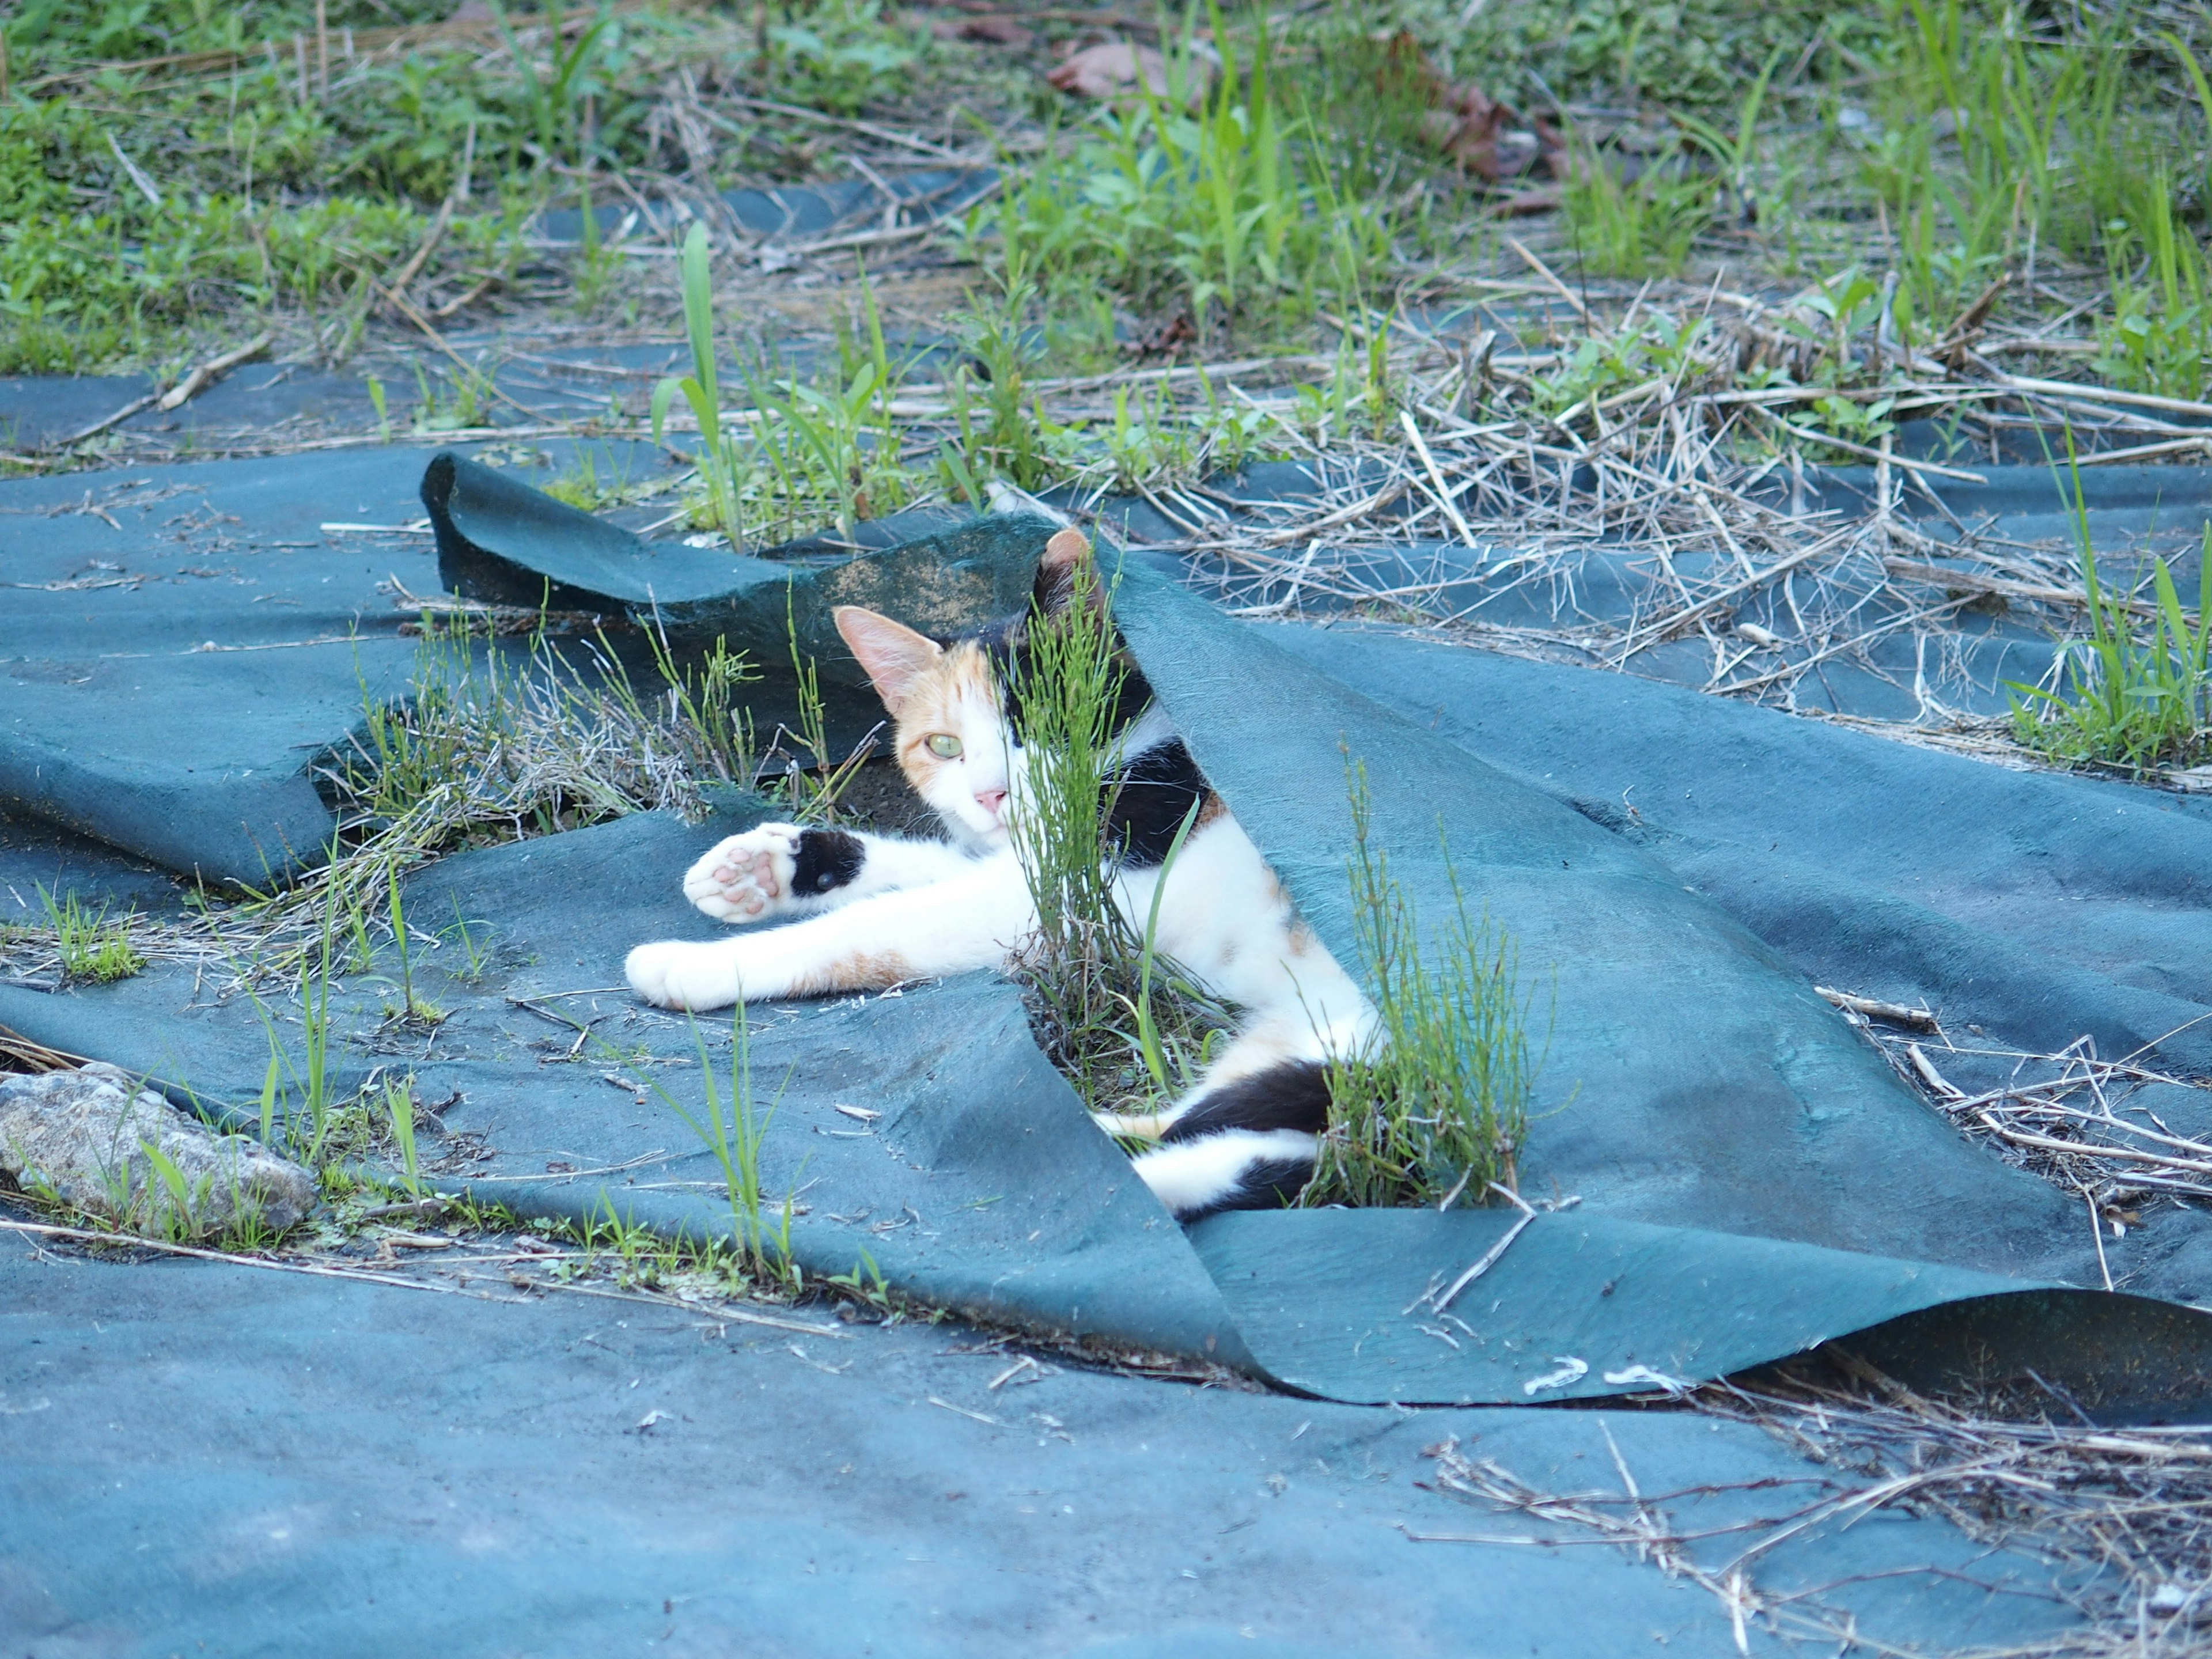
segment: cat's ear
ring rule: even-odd
[[[1082,532],[1071,526],[1058,530],[1048,540],[1040,557],[1035,588],[1035,600],[1039,611],[1048,616],[1065,608],[1073,594],[1076,568],[1092,562],[1091,542]],[[1094,568],[1093,593],[1097,595]]]
[[[880,614],[857,606],[837,606],[833,612],[835,625],[877,690],[888,711],[896,714],[917,680],[936,663],[943,648],[929,638]]]

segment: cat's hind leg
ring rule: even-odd
[[[1136,1172],[1178,1218],[1186,1221],[1226,1208],[1276,1207],[1293,1200],[1311,1176],[1320,1135],[1329,1125],[1328,1054],[1340,1042],[1353,1040],[1354,1031],[1317,1032],[1304,1014],[1279,1011],[1259,1017],[1233,1042],[1198,1085],[1168,1111],[1146,1121],[1127,1117],[1102,1125],[1116,1133],[1144,1134],[1158,1145],[1132,1160]]]
[[[1262,1131],[1237,1129],[1215,1133],[1144,1153],[1133,1160],[1133,1167],[1168,1210],[1180,1221],[1188,1222],[1225,1209],[1279,1208],[1294,1201],[1312,1177],[1317,1147],[1316,1134],[1292,1129]]]

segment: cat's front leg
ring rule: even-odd
[[[829,908],[888,890],[923,886],[974,869],[976,861],[944,842],[771,823],[726,839],[693,865],[684,880],[686,896],[706,915],[734,923]]]
[[[885,988],[898,983],[1002,964],[1008,952],[1034,927],[1034,914],[1020,872],[1010,854],[984,860],[963,860],[959,873],[927,885],[877,894],[826,915],[713,942],[669,941],[641,945],[630,953],[625,969],[632,988],[646,1000],[665,1007],[707,1011],[738,1002]]]

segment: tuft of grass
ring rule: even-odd
[[[1371,196],[1356,198],[1346,186],[1334,156],[1290,88],[1269,70],[1276,49],[1262,29],[1241,50],[1216,9],[1212,33],[1221,60],[1210,89],[1192,36],[1167,40],[1168,94],[1151,92],[1097,111],[1068,144],[1052,143],[1017,174],[1021,181],[969,216],[969,242],[980,258],[1002,265],[1010,295],[1018,278],[1035,282],[1049,301],[1094,292],[1102,282],[1139,312],[1180,307],[1204,330],[1214,314],[1263,326],[1269,319],[1310,317],[1323,298],[1376,289],[1389,263],[1389,221]]]
[[[579,452],[574,465],[540,487],[547,495],[581,511],[597,513],[623,503],[630,491],[626,462],[611,468],[610,476],[602,477],[597,456],[588,447]]]
[[[134,910],[110,921],[110,905],[104,902],[97,912],[88,911],[73,893],[58,900],[41,884],[36,889],[55,936],[56,947],[64,977],[72,981],[106,984],[135,976],[145,969],[145,959],[131,940],[131,925],[136,915]]]
[[[413,976],[410,930],[404,914],[398,861],[386,861],[384,866],[387,884],[388,921],[398,951],[400,970],[400,1000],[397,1008],[387,1008],[392,1017],[433,1028],[447,1018],[444,1011],[418,996]]]
[[[730,1069],[726,1087],[698,1026],[691,1023],[702,1086],[702,1097],[696,1109],[682,1102],[655,1077],[645,1073],[647,1085],[685,1124],[712,1154],[723,1177],[732,1223],[734,1253],[744,1272],[765,1285],[795,1293],[804,1288],[800,1269],[792,1256],[790,1234],[796,1204],[791,1194],[771,1207],[762,1172],[762,1148],[777,1111],[773,1103],[763,1111],[754,1097],[746,1006],[742,998],[732,1010]],[[599,1046],[610,1060],[621,1060],[620,1052],[602,1042]],[[609,1219],[622,1228],[609,1205]]]
[[[869,102],[890,94],[928,51],[930,36],[911,21],[902,26],[885,16],[882,0],[830,0],[803,10],[785,8],[785,21],[766,28],[768,81],[775,96],[847,115],[856,114]]]
[[[901,459],[902,436],[892,416],[892,404],[907,374],[907,363],[892,361],[871,284],[862,270],[855,315],[832,317],[839,367],[807,380],[793,374],[747,375],[756,412],[744,475],[766,539],[818,529],[825,517],[848,537],[860,520],[891,513],[908,504],[917,493],[915,477]]]
[[[382,1092],[383,1115],[388,1125],[391,1141],[400,1155],[403,1188],[411,1195],[420,1197],[423,1190],[419,1176],[414,1079],[411,1076],[385,1085]]]
[[[696,669],[679,669],[659,634],[648,632],[666,687],[642,696],[609,649],[586,645],[584,662],[574,662],[545,635],[532,637],[520,659],[463,615],[446,623],[428,616],[409,699],[394,707],[363,689],[362,723],[344,747],[318,767],[319,781],[335,797],[341,814],[341,856],[271,904],[327,903],[346,917],[386,902],[392,866],[404,869],[442,854],[586,826],[641,810],[672,810],[694,818],[703,814],[697,783],[710,779],[750,787],[757,781],[750,721],[734,694],[755,676],[745,659],[717,645]],[[356,924],[357,948],[366,925]]]
[[[534,167],[544,170],[563,161],[583,162],[587,125],[580,116],[585,101],[605,90],[593,77],[594,64],[614,19],[603,0],[593,22],[578,33],[573,42],[563,43],[562,8],[548,3],[542,33],[548,59],[541,68],[533,46],[526,46],[511,28],[504,9],[495,1],[494,14],[520,82],[520,102],[535,143]],[[515,130],[516,148],[520,149],[521,128]]]
[[[316,944],[301,952],[298,1000],[301,1043],[297,1060],[282,1028],[286,1020],[258,994],[244,964],[234,964],[240,984],[264,1030],[270,1057],[258,1103],[262,1140],[272,1148],[279,1144],[277,1111],[280,1102],[287,1103],[281,1140],[285,1151],[311,1170],[321,1170],[327,1154],[335,1156],[370,1138],[367,1109],[358,1099],[348,1100],[337,1089],[331,1068],[334,1020],[331,1000],[337,906],[323,909]]]
[[[1594,276],[1631,277],[1676,275],[1684,268],[1692,241],[1715,218],[1716,180],[1696,167],[1680,141],[1670,139],[1656,155],[1645,157],[1632,179],[1620,159],[1601,154],[1594,145],[1578,142],[1572,167],[1562,194],[1562,204],[1582,265]]]
[[[819,689],[818,662],[800,647],[795,621],[793,588],[787,586],[787,635],[797,700],[798,731],[780,725],[756,772],[755,782],[769,773],[781,757],[781,787],[796,823],[836,823],[839,799],[875,747],[875,732],[882,730],[880,723],[861,739],[841,763],[833,760],[829,746],[825,708]]]
[[[1333,1056],[1329,1064],[1330,1120],[1302,1204],[1450,1206],[1463,1197],[1481,1203],[1494,1186],[1510,1191],[1516,1183],[1515,1160],[1526,1135],[1529,1096],[1541,1058],[1532,1052],[1513,942],[1486,919],[1473,919],[1454,876],[1454,913],[1431,951],[1425,952],[1414,906],[1390,871],[1388,853],[1370,844],[1370,811],[1364,765],[1347,763],[1355,852],[1347,863],[1360,954],[1378,1018],[1367,1042]]]
[[[2069,644],[2053,666],[2068,682],[2063,690],[2011,683],[2014,734],[2024,745],[2057,761],[2099,763],[2140,773],[2160,766],[2185,767],[2212,756],[2212,524],[2203,533],[2196,622],[2191,625],[2164,559],[2153,561],[2154,603],[2147,635],[2126,599],[2107,596],[2100,577],[2077,470],[2073,476],[2072,510],[2091,629],[2088,639]]]
[[[2114,313],[2099,322],[2094,367],[2101,378],[2128,389],[2185,399],[2201,398],[2206,387],[2208,362],[2212,362],[2212,259],[2187,228],[2175,222],[2172,181],[2163,164],[2154,164],[2131,194],[2128,213],[2108,226],[2107,258]]]

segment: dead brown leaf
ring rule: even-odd
[[[1144,85],[1157,97],[1164,97],[1168,91],[1167,68],[1162,55],[1155,49],[1113,40],[1073,53],[1048,74],[1048,82],[1060,91],[1097,100],[1110,99],[1135,88],[1141,72]]]

